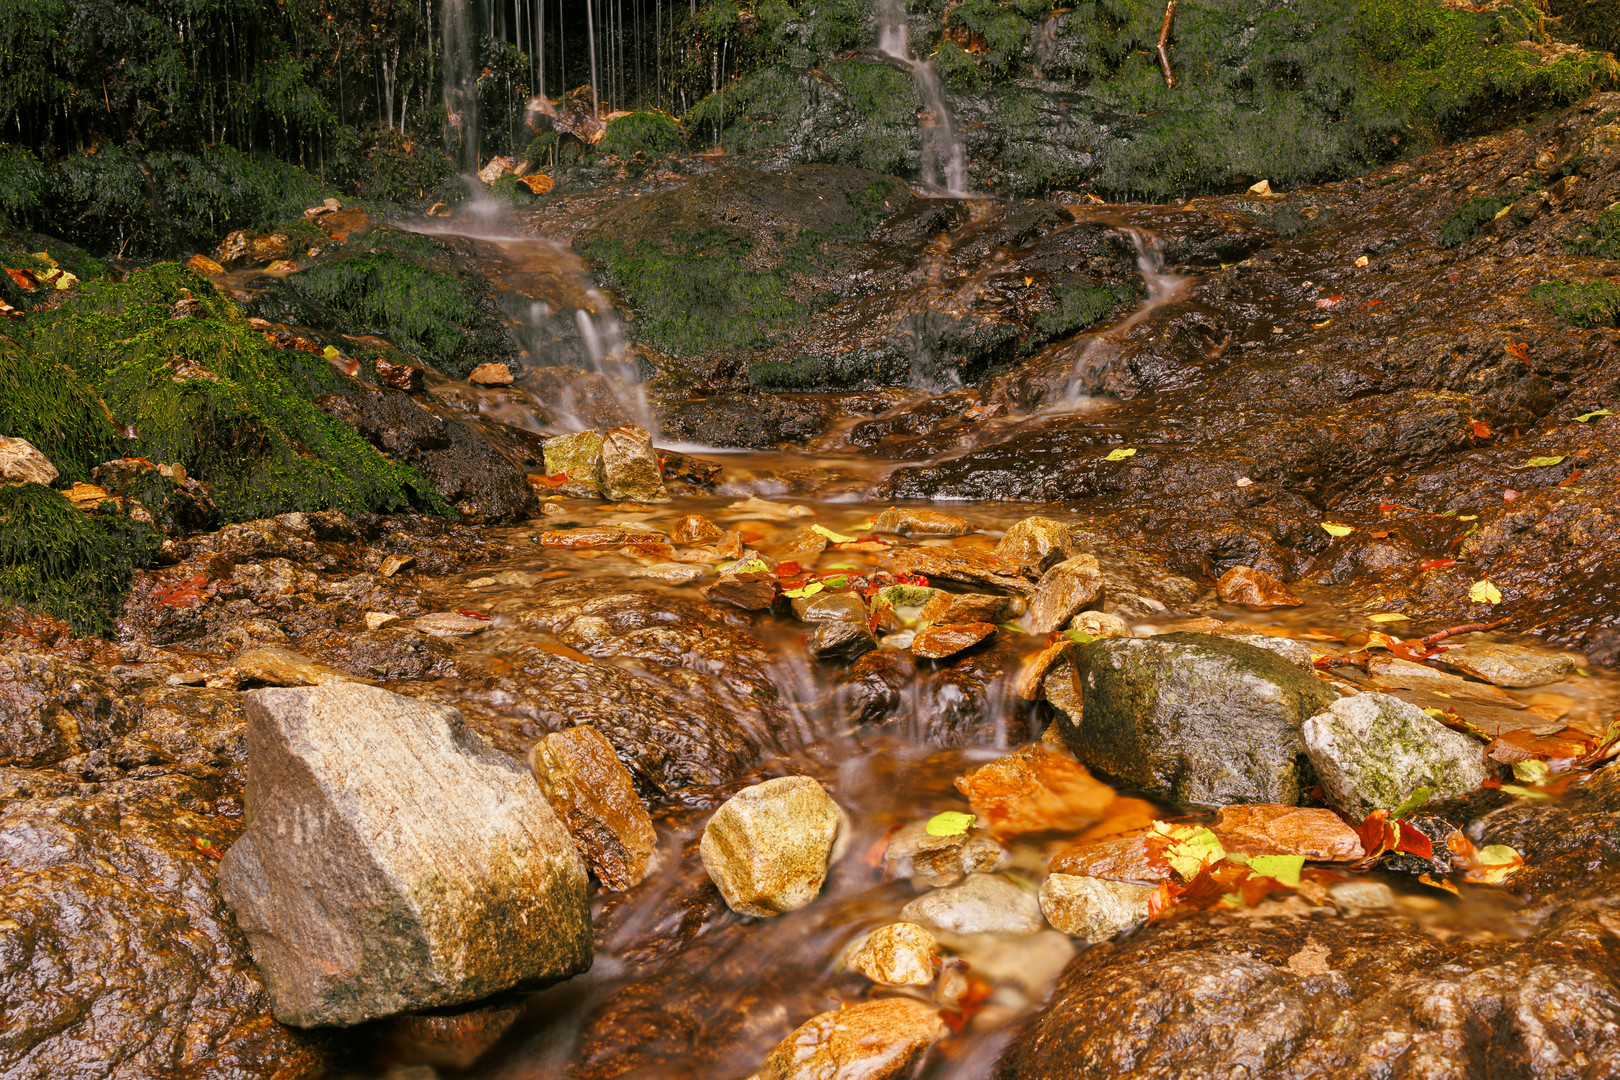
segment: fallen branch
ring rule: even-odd
[[[1170,64],[1167,48],[1168,41],[1177,5],[1177,0],[1168,0],[1157,47],[1157,54],[1167,87],[1173,87],[1176,81]]]
[[[1426,646],[1431,646],[1451,636],[1463,633],[1481,631],[1489,631],[1510,622],[1510,618],[1503,618],[1493,622],[1465,624],[1441,630],[1422,638],[1421,643]]]

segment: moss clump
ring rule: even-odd
[[[1540,284],[1530,290],[1529,297],[1550,309],[1562,320],[1572,325],[1583,327],[1620,327],[1620,286],[1605,279],[1585,284],[1557,281]]]
[[[10,338],[0,337],[0,435],[27,440],[48,457],[67,481],[87,481],[95,465],[121,454],[123,442],[115,430],[111,414],[93,389],[68,368],[35,353]]]
[[[423,264],[421,256],[438,253],[426,239],[411,236],[353,257],[322,263],[286,279],[293,293],[326,309],[327,320],[352,334],[380,334],[452,378],[464,378],[481,362],[510,360],[514,347],[492,311],[477,303],[474,289],[456,277]],[[300,319],[307,324],[319,324],[322,320],[317,317]]]
[[[629,157],[639,152],[651,155],[677,152],[685,149],[687,144],[685,136],[676,120],[666,114],[655,112],[636,112],[610,121],[596,150],[600,153]]]
[[[1012,74],[1016,62],[1028,44],[1034,24],[1031,20],[990,0],[966,0],[950,12],[948,18],[949,31],[960,49],[960,44],[965,41],[979,50],[975,65],[987,79],[1000,80]]]
[[[752,386],[762,389],[794,391],[841,390],[876,385],[902,383],[907,380],[909,366],[904,357],[887,353],[874,354],[863,351],[851,351],[828,355],[802,355],[790,361],[769,361],[751,365],[746,376]]]
[[[1513,199],[1506,197],[1472,199],[1457,210],[1443,225],[1438,236],[1438,241],[1442,247],[1451,248],[1459,246],[1477,235],[1484,225],[1495,219],[1502,211],[1512,204]]]
[[[1043,312],[1036,318],[1036,328],[1048,339],[1065,337],[1094,324],[1108,315],[1118,303],[1128,298],[1123,292],[1102,288],[1072,286],[1058,289],[1053,297],[1057,302],[1056,310]]]
[[[135,570],[151,564],[161,538],[149,526],[131,519],[107,503],[89,514],[76,509],[60,494],[36,483],[0,487],[0,605],[17,605],[67,621],[77,634],[107,634]]]
[[[1574,253],[1620,261],[1620,205],[1600,213],[1593,226],[1571,244],[1571,248]]]
[[[1599,50],[1620,54],[1620,0],[1544,0],[1550,14],[1558,20],[1558,29],[1560,36]]]
[[[93,283],[57,310],[29,317],[30,345],[37,355],[56,357],[104,401],[122,441],[121,454],[184,464],[189,474],[209,484],[223,519],[244,520],[296,510],[335,508],[351,512],[445,508],[414,470],[387,461],[351,429],[317,410],[308,399],[317,394],[345,390],[345,383],[324,359],[270,346],[207,280],[171,263],[134,273],[125,283]],[[80,470],[111,452],[81,446],[62,452]]]
[[[47,194],[48,174],[29,148],[0,144],[0,226],[20,222],[32,218]]]

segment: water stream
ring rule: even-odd
[[[931,60],[914,56],[910,50],[905,0],[881,0],[877,8],[880,30],[878,50],[905,66],[912,72],[927,111],[920,121],[924,144],[922,171],[924,182],[931,187],[942,188],[952,196],[969,195],[967,172],[963,147],[955,131],[954,120]]]

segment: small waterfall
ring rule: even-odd
[[[443,0],[442,16],[443,20],[443,100],[447,113],[447,146],[463,173],[476,173],[480,166],[479,145],[477,29],[475,25],[473,8],[478,0]]]
[[[928,112],[922,126],[925,140],[923,159],[923,179],[929,186],[940,187],[943,172],[943,188],[952,196],[969,195],[964,151],[954,129],[954,119],[945,100],[941,84],[930,60],[916,58],[910,51],[905,0],[880,0],[877,11],[880,30],[878,48],[880,52],[906,65],[912,72]]]

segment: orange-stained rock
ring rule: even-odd
[[[515,381],[509,366],[503,363],[483,363],[474,367],[468,376],[468,382],[478,385],[495,386],[503,386],[510,385]]]
[[[896,573],[920,574],[932,578],[993,586],[1028,595],[1034,587],[1025,570],[1019,563],[989,551],[972,548],[950,547],[902,547],[886,553],[879,560],[881,567]]]
[[[189,258],[186,263],[186,267],[200,274],[207,276],[222,276],[225,272],[224,267],[214,260],[204,255],[196,254]]]
[[[953,537],[964,536],[974,531],[974,526],[965,519],[931,510],[907,508],[903,509],[891,507],[878,515],[875,519],[872,528],[873,532],[914,536]]]
[[[1115,796],[1113,789],[1092,777],[1087,768],[1036,743],[957,778],[955,784],[991,831],[1003,838],[1047,831],[1080,832],[1103,818]]]
[[[923,607],[918,617],[924,623],[941,624],[974,622],[1001,623],[1013,620],[1024,614],[1027,606],[1023,599],[1015,596],[983,594],[954,594],[941,591],[935,594]]]
[[[937,625],[916,632],[910,649],[915,656],[931,659],[936,659],[950,656],[979,643],[995,633],[997,628],[990,623],[980,622]]]
[[[541,546],[575,549],[580,548],[615,547],[627,545],[658,543],[666,538],[660,533],[610,526],[597,526],[576,529],[547,531],[541,535]]]
[[[1356,831],[1331,810],[1266,804],[1238,804],[1221,808],[1212,829],[1228,851],[1248,855],[1298,855],[1314,861],[1355,862],[1365,855]]]
[[[694,545],[716,540],[722,536],[722,530],[710,520],[698,514],[689,514],[682,517],[675,523],[671,537],[675,543],[683,545]]]
[[[632,887],[644,879],[657,843],[650,816],[634,789],[632,778],[605,737],[592,726],[584,724],[547,735],[529,751],[529,764],[544,795],[575,840],[588,865],[606,890],[619,891]]]
[[[518,182],[524,184],[534,194],[544,194],[550,192],[555,184],[553,178],[545,174],[538,173],[520,177]]]
[[[891,997],[859,1003],[819,1014],[796,1029],[771,1052],[757,1074],[758,1080],[896,1080],[911,1076],[932,1043],[947,1034],[948,1029],[935,1007],[909,997]]]
[[[1141,835],[1093,843],[1073,845],[1052,858],[1049,863],[1049,872],[1141,883],[1153,883],[1170,878],[1170,870],[1162,862],[1151,858],[1150,843],[1154,842],[1149,836]]]
[[[1161,816],[1154,804],[1143,799],[1121,796],[1108,805],[1106,818],[1075,838],[1075,845],[1094,843],[1109,839],[1144,834],[1150,830],[1154,821]]]
[[[1041,696],[1041,686],[1043,678],[1052,667],[1060,660],[1071,643],[1066,639],[1060,638],[1026,661],[1019,675],[1016,687],[1017,696],[1026,700],[1038,700]]]
[[[1264,571],[1244,566],[1238,566],[1227,571],[1217,582],[1217,592],[1223,602],[1237,604],[1255,609],[1298,606],[1304,602],[1289,590],[1281,581]]]

